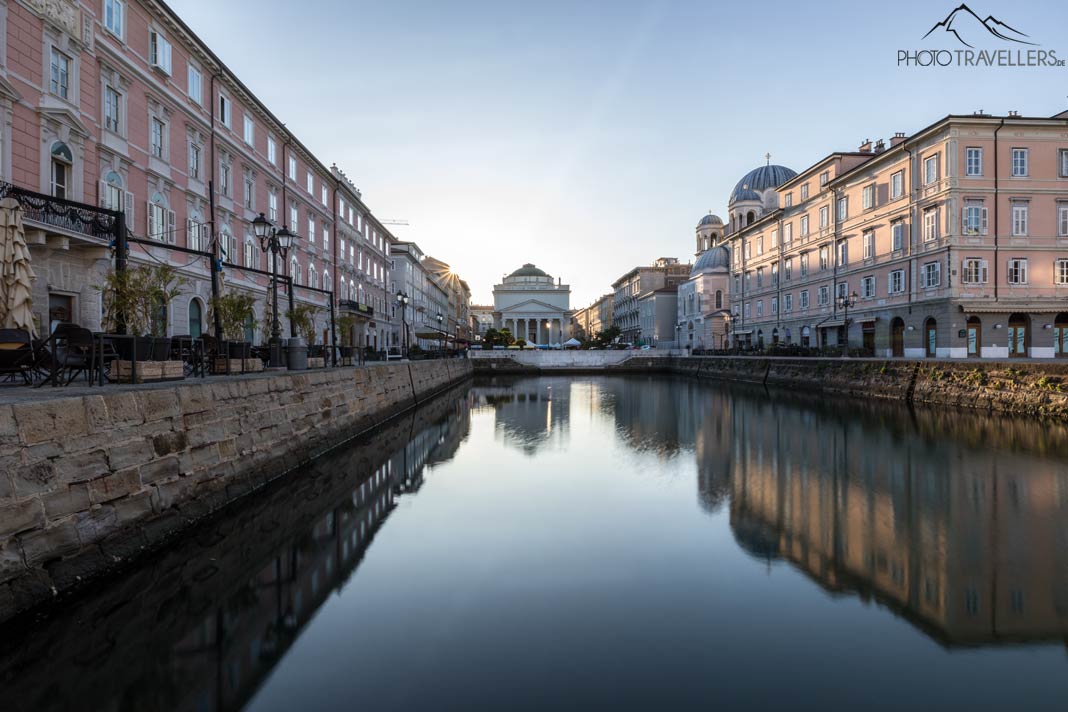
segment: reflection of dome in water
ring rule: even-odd
[[[712,469],[698,472],[698,500],[703,509],[710,514],[717,512],[728,498],[729,494],[729,476],[721,477]]]
[[[777,559],[780,555],[779,546],[779,537],[767,524],[745,513],[732,511],[731,522],[732,533],[736,542],[742,550],[754,557],[763,560]]]

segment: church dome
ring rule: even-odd
[[[705,272],[718,270],[720,269],[729,270],[730,260],[730,254],[728,248],[724,245],[720,245],[712,248],[702,253],[697,259],[691,271],[691,278]]]
[[[723,225],[723,220],[718,216],[710,213],[704,216],[703,216],[699,223],[698,227],[707,226],[716,226]]]
[[[547,273],[537,267],[533,264],[527,263],[509,275],[509,277],[550,277]]]
[[[783,183],[797,176],[796,172],[789,168],[779,165],[774,165],[761,166],[749,172],[739,180],[730,196],[729,203],[733,203],[739,200],[753,200],[748,194],[757,194],[755,199],[759,199],[759,193],[767,190],[776,188]],[[742,197],[743,193],[748,197]]]

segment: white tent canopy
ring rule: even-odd
[[[562,344],[564,348],[577,348],[581,346],[581,342],[574,338],[572,338]]]

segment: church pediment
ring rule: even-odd
[[[555,313],[560,313],[564,311],[561,307],[539,300],[531,299],[516,304],[501,310],[511,314],[532,313],[530,314],[550,312]]]

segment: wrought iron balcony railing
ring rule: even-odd
[[[0,182],[0,199],[12,197],[20,203],[23,213],[23,219],[42,225],[56,228],[67,232],[92,238],[106,243],[116,236],[116,224],[120,213],[94,206],[58,198],[24,189],[5,182]]]
[[[339,308],[343,311],[345,311],[359,314],[370,318],[374,316],[374,310],[371,306],[352,300],[341,300],[339,303]]]

